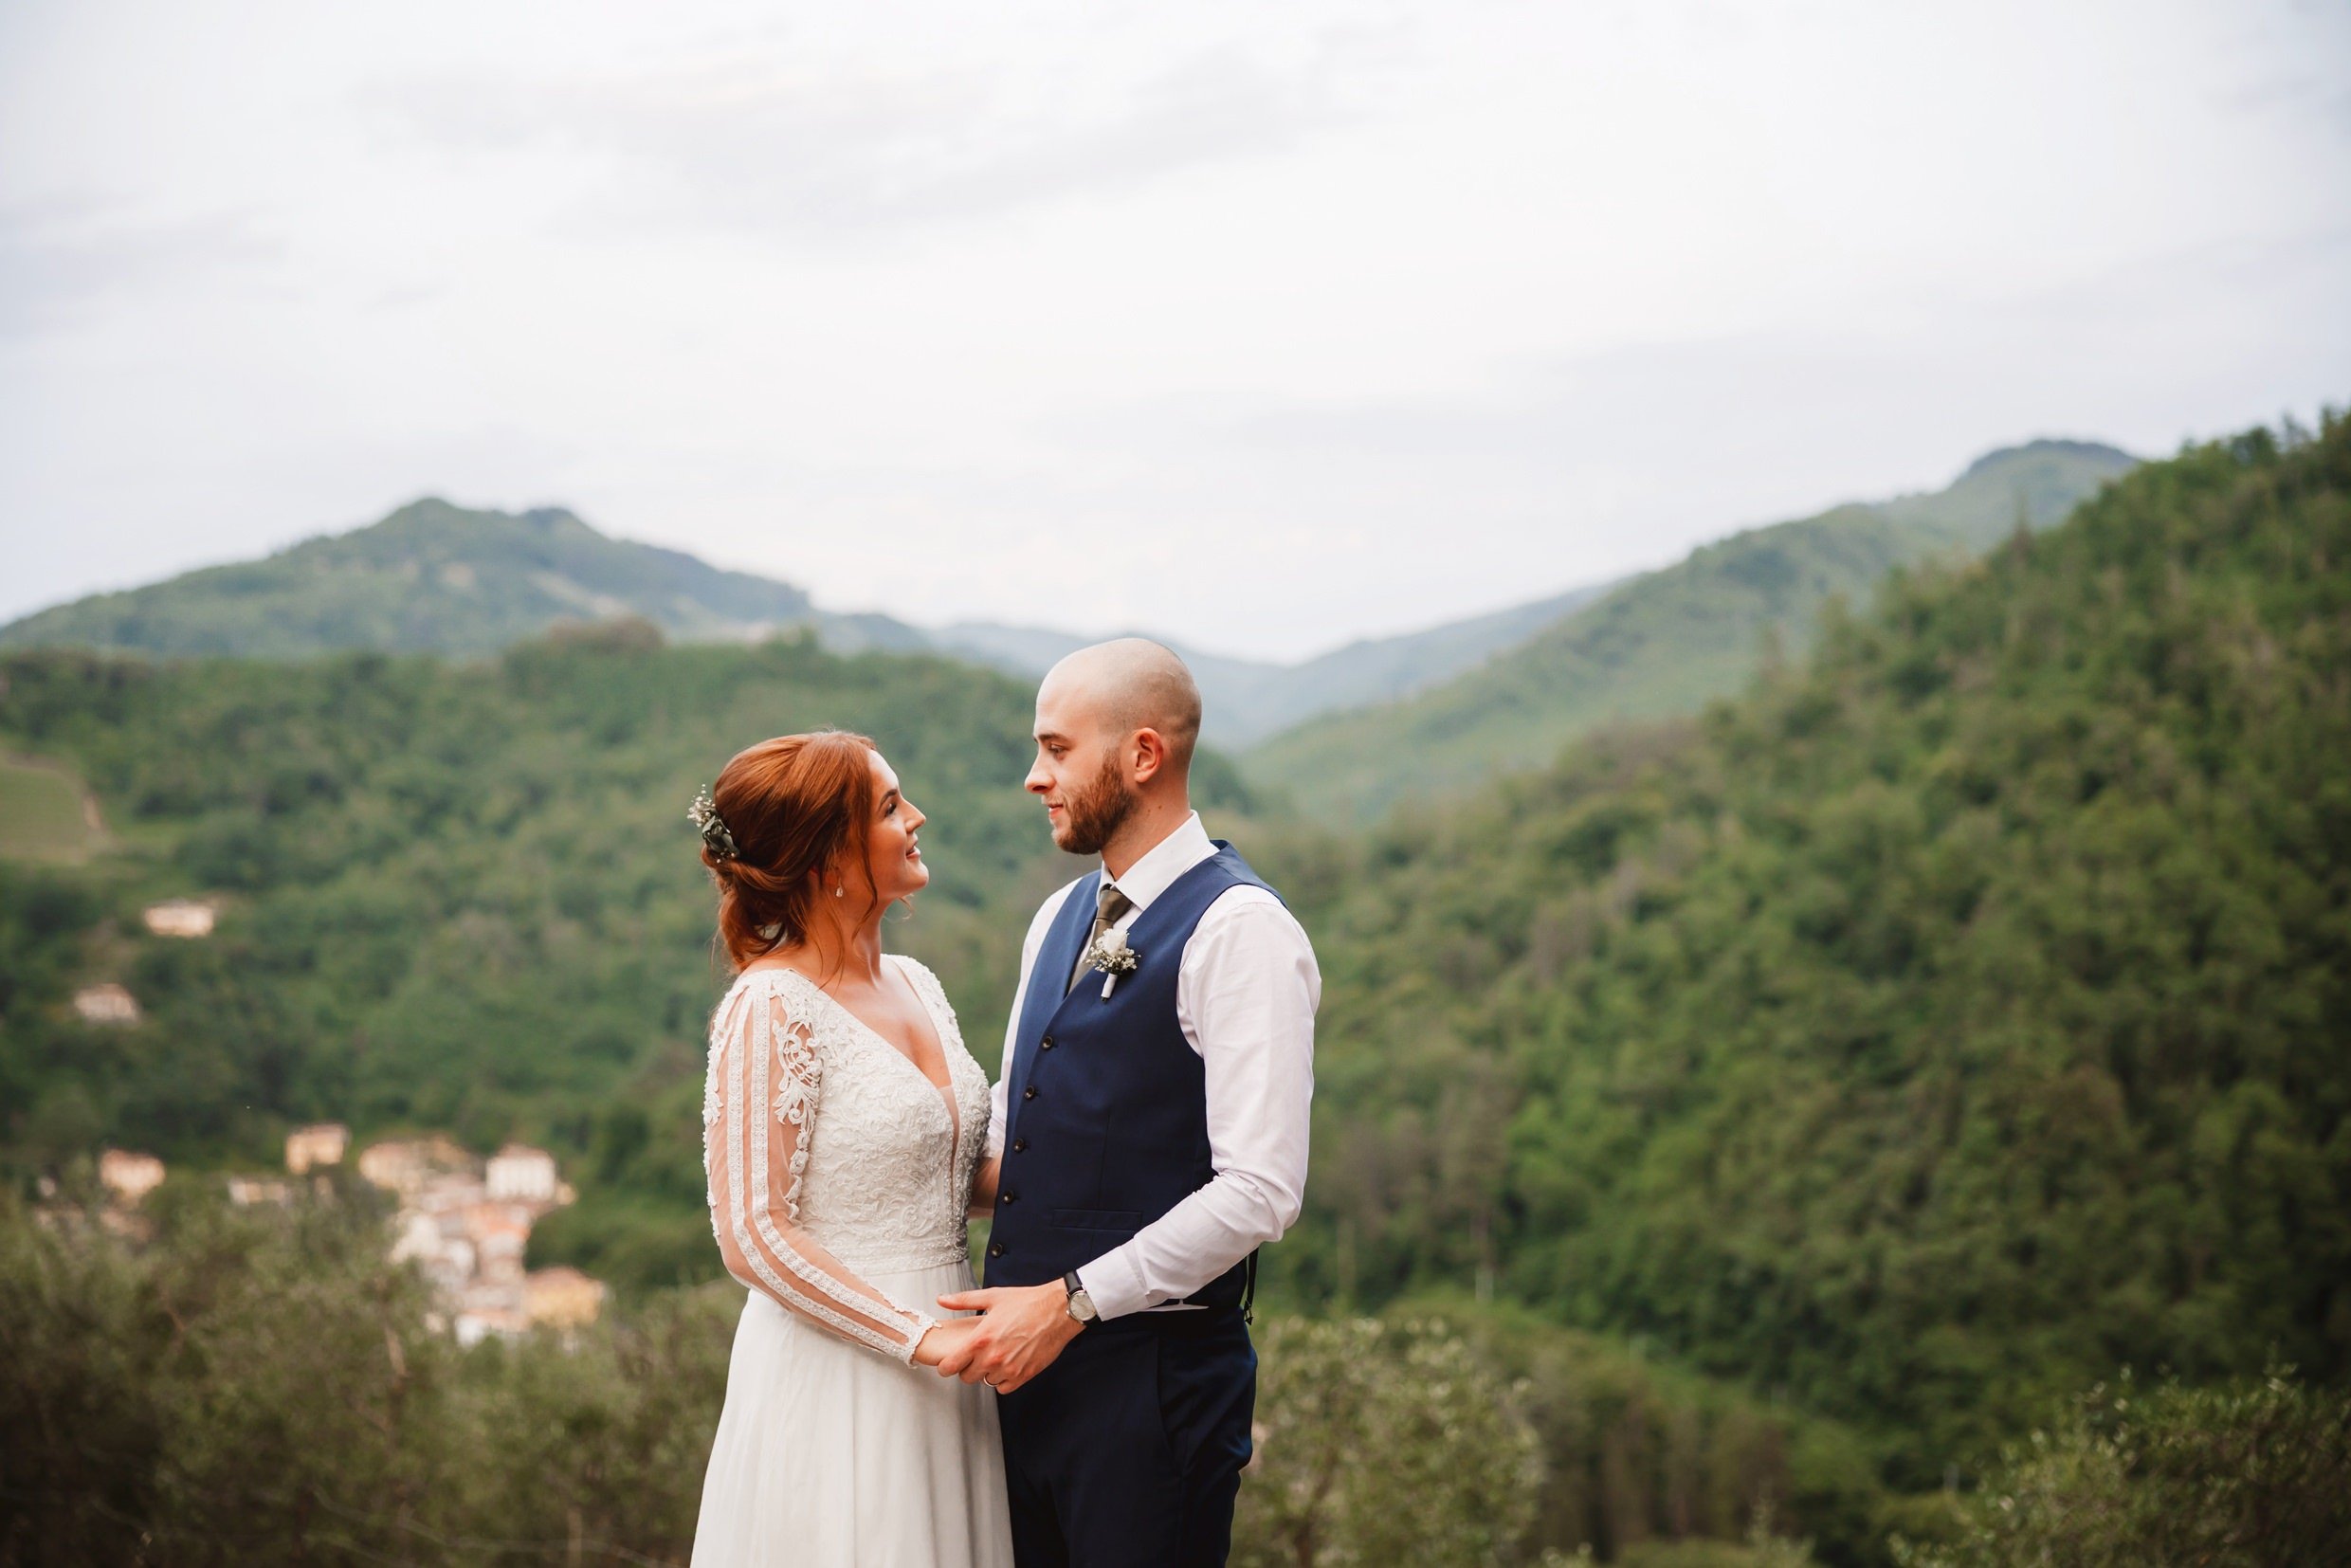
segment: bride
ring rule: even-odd
[[[993,1162],[982,1168],[991,1094],[936,977],[920,962],[881,950],[882,914],[929,881],[916,837],[924,820],[868,738],[826,731],[768,740],[735,756],[692,811],[719,892],[719,936],[739,974],[712,1017],[703,1139],[714,1231],[728,1272],[747,1287],[692,1549],[695,1568],[789,1563],[815,1568],[1005,1568],[1011,1560],[995,1391],[926,1371],[961,1345],[976,1320],[923,1311],[941,1295],[972,1288],[964,1226],[977,1180],[982,1213],[993,1192]]]

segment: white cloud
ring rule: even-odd
[[[2342,94],[2351,22],[2338,7],[2009,0],[1946,15],[1862,4],[1189,6],[1185,8],[672,5],[154,8],[84,0],[0,15],[0,614],[358,522],[428,490],[487,504],[567,501],[605,527],[801,581],[832,606],[1103,627],[1145,623],[1212,647],[1289,654],[1662,561],[1698,539],[1850,496],[1940,483],[1980,448],[2047,431],[2103,436],[2149,451],[2348,392],[2351,127]]]
[[[564,148],[610,159],[612,176],[592,211],[606,226],[770,230],[807,244],[858,243],[871,230],[993,217],[1037,204],[1130,191],[1178,170],[1280,152],[1333,113],[1315,70],[1285,75],[1230,44],[1199,49],[1131,83],[1106,102],[1036,102],[1002,71],[968,64],[890,69],[772,58],[738,50],[653,69],[553,81],[520,81],[487,75],[400,81],[369,95],[388,117],[463,154]]]

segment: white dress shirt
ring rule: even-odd
[[[1202,914],[1183,951],[1176,985],[1176,1015],[1184,1039],[1202,1059],[1212,1178],[1125,1243],[1077,1270],[1101,1317],[1114,1318],[1188,1297],[1285,1231],[1300,1214],[1307,1168],[1314,1020],[1321,985],[1308,936],[1276,896],[1260,886],[1227,888]],[[1194,812],[1113,882],[1135,905],[1114,923],[1122,932],[1184,873],[1218,852]],[[990,1126],[990,1154],[1001,1156],[1019,1024],[1042,939],[1078,882],[1046,900],[1028,930]]]

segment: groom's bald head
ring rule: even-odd
[[[1047,675],[1038,691],[1035,717],[1037,752],[1024,785],[1046,804],[1056,845],[1068,852],[1102,855],[1113,876],[1121,875],[1132,855],[1157,842],[1189,812],[1188,773],[1201,721],[1201,698],[1191,673],[1172,650],[1147,640],[1128,637],[1083,648],[1061,660]]]
[[[1062,659],[1047,675],[1039,690],[1037,708],[1041,719],[1050,710],[1062,724],[1084,726],[1100,737],[1116,741],[1146,729],[1155,732],[1166,746],[1171,771],[1180,775],[1187,771],[1201,729],[1202,704],[1198,687],[1189,668],[1171,649],[1145,638],[1121,638],[1082,648]]]

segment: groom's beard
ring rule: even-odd
[[[1132,815],[1139,804],[1136,795],[1128,790],[1115,757],[1084,786],[1065,795],[1064,830],[1055,836],[1058,848],[1079,855],[1097,855]]]

